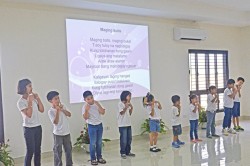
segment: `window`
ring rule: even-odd
[[[206,107],[207,105],[207,98],[208,90],[209,86],[214,85],[216,86],[218,90],[218,94],[220,99],[220,103],[218,105],[218,111],[224,110],[223,109],[223,93],[226,87],[227,80],[229,79],[228,60],[228,51],[210,50],[189,50],[189,62],[190,84],[190,94],[195,94],[199,96],[200,102],[202,107]]]

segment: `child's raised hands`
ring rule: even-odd
[[[30,102],[32,102],[35,98],[32,92],[30,95],[29,93],[27,100]]]
[[[88,111],[90,110],[90,105],[88,104],[85,105],[85,110]]]

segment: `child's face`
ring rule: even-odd
[[[239,80],[238,82],[237,80],[237,85],[241,86],[245,83],[241,80]]]
[[[153,104],[155,101],[153,97],[152,101],[149,102],[149,104]]]
[[[210,92],[212,93],[210,94],[216,94],[217,93],[217,89],[215,88],[213,90],[212,88]]]
[[[56,96],[52,98],[53,99],[49,101],[51,102],[53,106],[59,106],[60,102],[60,100],[59,96]]]
[[[131,100],[131,95],[128,95],[126,98],[127,102],[130,102]]]
[[[93,105],[94,103],[94,98],[91,94],[91,96],[88,96],[84,99],[86,103],[87,102],[89,105]]]
[[[33,90],[32,85],[31,83],[27,85],[26,88],[26,92],[27,94],[31,94],[32,92],[32,88]]]
[[[234,86],[234,84],[228,84],[228,88],[233,88]]]
[[[180,106],[181,104],[180,100],[177,101],[173,104],[176,106]]]
[[[198,102],[198,98],[196,97],[192,99],[191,100],[191,101],[193,104]]]

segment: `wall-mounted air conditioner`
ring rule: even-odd
[[[199,29],[182,28],[174,28],[174,39],[177,40],[194,40],[199,41],[208,39],[207,38],[207,34],[205,30]]]

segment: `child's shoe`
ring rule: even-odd
[[[229,127],[228,132],[232,134],[236,134],[236,131],[234,129],[230,128]]]
[[[212,137],[213,136],[209,135],[206,137],[212,139]]]
[[[102,164],[106,164],[106,160],[103,159],[103,158],[99,158],[101,159],[98,159],[98,163]]]
[[[176,142],[172,142],[172,147],[176,148],[180,148],[180,145]]]
[[[149,151],[153,152],[157,152],[159,151],[155,148],[157,147],[154,147],[149,149],[151,150]]]
[[[128,153],[130,154],[127,154],[127,156],[131,157],[135,157],[136,155],[132,153]]]
[[[127,157],[126,154],[121,154],[121,158],[124,159],[128,158]]]
[[[240,126],[238,126],[239,130],[244,131],[244,129]]]
[[[225,127],[225,129],[222,129],[222,131],[223,135],[228,136],[228,131]]]
[[[192,139],[191,141],[192,143],[196,143],[198,142],[194,139]]]
[[[159,148],[155,147],[158,152],[160,152],[162,150]]]
[[[218,137],[216,138],[221,137],[219,135],[215,134],[213,134],[212,137]]]
[[[200,139],[195,139],[196,142],[202,142],[204,140]]]
[[[241,131],[240,130],[238,125],[237,127],[232,128],[237,132]]]
[[[95,160],[91,160],[91,165],[98,165],[98,162]]]
[[[186,142],[182,142],[178,139],[177,141],[178,145],[184,145],[185,143]]]

